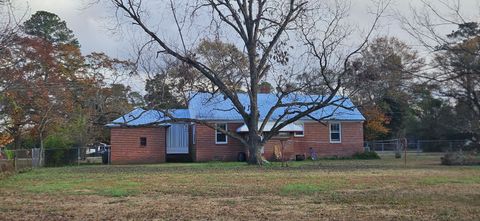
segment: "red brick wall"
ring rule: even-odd
[[[336,156],[350,156],[357,152],[363,151],[363,122],[341,122],[341,143],[330,143],[329,136],[329,126],[316,122],[309,122],[304,124],[305,129],[304,133],[304,137],[294,137],[289,141],[284,142],[287,157],[295,158],[295,155],[302,154],[309,156],[309,148],[312,147],[317,153],[319,157]],[[228,144],[215,144],[215,133],[213,129],[202,125],[196,125],[197,128],[195,149],[196,161],[209,161],[214,160],[235,161],[239,152],[247,152],[246,148],[237,139],[230,137],[228,139]],[[275,144],[281,149],[281,143],[277,140],[271,140],[265,146],[264,156],[268,159],[272,160]],[[243,124],[240,123],[228,123],[228,129],[234,131]]]
[[[315,122],[304,123],[304,137],[293,137],[294,145],[294,150],[295,154],[301,154],[306,153],[307,158],[309,155],[309,148],[311,147],[315,150],[319,157],[334,156],[350,156],[357,152],[363,152],[363,122],[341,122],[341,143],[330,143],[329,124],[325,125]]]
[[[215,132],[213,129],[206,126],[197,124],[196,127],[197,133],[196,133],[195,154],[195,161],[211,161],[215,160],[228,161],[236,161],[239,152],[245,152],[245,147],[241,142],[234,138],[228,137],[228,144],[215,144]],[[229,131],[234,131],[243,124],[241,123],[228,123],[227,127]]]
[[[143,128],[111,128],[111,160],[112,164],[142,163],[156,163],[165,162],[165,152],[166,150],[165,146],[166,128],[162,127],[147,127]],[[147,137],[147,146],[143,147],[140,146],[140,137]]]

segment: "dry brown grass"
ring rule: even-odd
[[[39,169],[13,176],[0,180],[0,220],[119,220],[172,219],[189,220],[193,219],[238,220],[260,219],[275,220],[435,220],[480,220],[480,166],[462,167],[439,166],[439,155],[417,156],[411,155],[406,167],[401,160],[397,160],[390,156],[386,156],[381,160],[325,160],[318,162],[294,162],[290,168],[282,168],[276,164],[262,168],[247,166],[241,163],[166,164],[156,165],[114,166],[89,166]]]

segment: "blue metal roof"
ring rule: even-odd
[[[210,120],[243,121],[243,119],[239,113],[235,110],[232,102],[220,94],[213,95],[208,93],[195,93],[190,100],[189,106],[190,116],[193,118],[201,120]],[[359,111],[348,98],[337,96],[333,99],[338,106],[331,105],[313,112],[311,116],[318,119],[328,116],[325,120],[359,121],[364,121],[365,119]],[[278,99],[275,94],[258,94],[258,106],[261,120],[263,120],[268,111],[274,106]],[[317,95],[293,94],[282,99],[283,103],[302,102],[317,102],[323,99],[324,97]],[[238,98],[244,107],[247,114],[250,110],[250,99],[247,93],[238,93]],[[270,119],[276,121],[279,117],[287,108],[285,107],[276,109]],[[304,111],[312,106],[294,106],[288,108],[288,111]],[[285,118],[294,117],[294,113]],[[304,119],[312,119],[308,117]],[[347,109],[342,107],[349,107]]]
[[[231,101],[220,94],[213,95],[209,93],[193,93],[187,109],[177,109],[169,110],[170,114],[176,118],[189,118],[201,120],[224,121],[243,121],[243,119],[234,107]],[[365,121],[364,117],[348,98],[336,96],[335,98],[337,106],[331,105],[316,111],[310,114],[313,118],[318,119],[329,116],[323,120],[354,121]],[[115,120],[106,126],[112,127],[119,126],[133,126],[150,125],[163,122],[169,118],[164,116],[162,112],[155,110],[145,110],[141,108],[137,108],[129,113]],[[268,111],[274,106],[278,99],[275,94],[258,94],[258,103],[260,115],[260,119],[263,120]],[[294,94],[282,99],[283,103],[300,102],[319,102],[323,97],[316,95],[308,95]],[[238,93],[238,98],[244,107],[247,114],[250,110],[249,106],[250,100],[248,94],[242,93]],[[270,120],[274,121],[278,119],[280,115],[284,113],[287,108],[278,108],[272,115]],[[303,111],[312,106],[294,106],[287,109],[290,111]],[[294,116],[293,113],[282,120],[284,120]],[[307,117],[302,120],[312,119]],[[347,109],[339,106],[349,107]]]
[[[145,110],[141,108],[137,108],[130,112],[106,125],[107,127],[126,126],[134,126],[151,125],[157,123],[164,122],[165,120],[169,120],[169,118],[165,116],[162,112],[155,110]],[[186,109],[172,109],[174,110],[169,110],[169,114],[176,118],[189,118],[189,111]],[[169,124],[164,124],[167,125]]]

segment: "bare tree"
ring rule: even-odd
[[[187,106],[192,91],[197,91],[215,93],[219,89],[194,68],[187,64],[164,54],[158,55],[156,50],[152,50],[152,45],[144,45],[141,49],[141,53],[137,53],[137,65],[140,72],[146,74],[147,78],[145,88],[147,92],[146,98],[150,107],[162,108],[169,107],[178,107]],[[242,91],[244,79],[247,75],[247,59],[243,52],[238,49],[234,44],[227,44],[217,39],[212,40],[202,39],[194,50],[190,52],[191,56],[205,64],[217,73],[223,75],[218,77],[224,79],[226,86],[236,91]]]
[[[230,100],[234,109],[243,119],[249,130],[248,136],[243,137],[233,132],[224,130],[208,123],[194,119],[172,119],[176,121],[193,122],[209,126],[237,139],[249,148],[249,164],[262,164],[261,150],[265,143],[278,133],[282,128],[302,118],[311,118],[318,121],[324,120],[327,116],[320,118],[313,117],[312,113],[329,106],[349,108],[342,105],[346,98],[342,80],[346,74],[350,73],[348,63],[365,45],[373,32],[379,19],[388,5],[389,1],[378,1],[373,12],[372,26],[364,32],[359,42],[350,42],[354,31],[347,23],[349,4],[339,0],[333,1],[317,1],[295,0],[284,1],[264,0],[208,0],[178,4],[172,7],[172,1],[159,1],[169,6],[181,44],[176,41],[172,41],[148,19],[149,15],[158,14],[164,15],[161,10],[153,13],[143,0],[109,0],[116,9],[116,18],[120,21],[126,18],[145,33],[151,41],[155,42],[160,49],[160,53],[166,54],[194,68],[219,89],[215,91]],[[203,61],[191,55],[186,47],[192,44],[187,42],[189,36],[223,36],[222,41],[229,41],[244,51],[248,61],[247,75],[241,79],[250,102],[246,105],[240,101],[236,88],[230,85],[224,75]],[[277,89],[275,93],[277,100],[265,115],[260,115],[258,101],[260,83],[268,79],[276,82]],[[188,12],[190,25],[177,14],[180,12]],[[194,28],[184,28],[207,26],[204,30],[195,34],[191,33]],[[307,76],[323,80],[314,84],[306,80]],[[273,127],[267,132],[265,128],[268,122],[273,122]],[[318,95],[304,96],[296,96],[300,94],[306,94],[316,91]],[[298,57],[297,62],[291,60]],[[276,114],[280,109],[282,114]],[[209,23],[205,25],[207,18]]]
[[[456,0],[420,0],[420,7],[411,6],[410,11],[412,13],[405,16],[400,15],[399,17],[403,28],[407,33],[420,42],[422,46],[423,46],[431,51],[437,51],[439,45],[443,45],[450,44],[452,40],[447,37],[448,32],[462,24],[469,22],[462,13],[462,8],[461,1]]]
[[[5,60],[9,57],[7,47],[12,43],[21,23],[23,19],[23,15],[19,17],[15,16],[15,10],[10,0],[0,0],[0,71],[7,67],[5,66],[11,64]]]
[[[16,64],[19,60],[12,59],[10,48],[15,41],[15,35],[19,29],[19,25],[22,21],[25,14],[19,17],[15,16],[15,8],[10,0],[0,0],[0,76],[8,76],[9,72],[9,68]],[[0,132],[7,131],[11,130],[13,128],[9,128],[6,123],[5,106],[0,104]],[[11,85],[5,81],[0,79],[0,102],[5,99],[5,89]],[[14,130],[20,130],[20,127],[15,127]]]
[[[18,22],[18,21],[15,20],[15,16],[13,15],[13,11],[12,6],[10,1],[6,0],[0,0],[0,17],[1,21],[0,25],[0,46],[4,46],[11,38],[17,26]]]
[[[405,17],[401,17],[404,28],[409,34],[420,42],[430,52],[431,64],[431,70],[424,73],[421,77],[431,84],[438,85],[438,94],[448,99],[457,106],[457,109],[462,109],[458,115],[459,120],[463,122],[457,129],[459,132],[473,134],[472,139],[478,143],[480,142],[480,74],[478,70],[480,55],[480,30],[479,25],[474,18],[469,18],[463,10],[461,1],[456,1],[438,0],[432,1],[422,0],[422,7],[420,9],[416,8],[412,8],[413,15],[409,18]]]

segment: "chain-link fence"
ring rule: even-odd
[[[1,172],[12,170],[19,171],[32,168],[45,166],[48,167],[68,166],[90,164],[108,164],[110,161],[110,152],[108,148],[102,149],[100,150],[96,148],[52,148],[42,150],[39,148],[35,148],[31,149],[2,150],[0,154],[0,166]]]
[[[365,142],[365,150],[372,150],[383,156],[387,156],[391,155],[397,158],[405,158],[405,164],[407,164],[407,155],[414,156],[414,158],[409,157],[410,161],[417,159],[424,159],[424,156],[436,156],[436,161],[440,160],[441,163],[445,165],[476,165],[480,164],[480,155],[478,151],[480,150],[480,143],[467,140],[408,140],[404,138],[402,139],[382,140]]]
[[[26,169],[40,167],[44,166],[49,167],[70,166],[90,164],[109,164],[111,155],[109,146],[105,146],[93,148],[89,147],[75,148],[51,148],[42,150],[38,148],[30,149],[8,150],[0,150],[0,172],[11,171],[18,171]],[[435,152],[443,156],[447,153],[462,151],[469,152],[471,150],[480,150],[479,144],[466,140],[409,140],[402,138],[403,139],[380,140],[364,142],[365,150],[370,150],[385,155],[393,154],[398,155],[410,153],[424,153]],[[274,148],[272,153],[266,153],[269,157],[281,151]],[[362,145],[357,143],[341,143],[345,145]],[[319,145],[330,145],[327,143],[315,143]],[[305,153],[309,153],[313,150],[305,149]],[[324,153],[318,152],[319,156]],[[282,145],[277,145],[277,149]],[[288,154],[288,150],[283,154]],[[308,145],[303,146],[308,147]]]
[[[477,148],[478,144],[472,142],[467,140],[409,140],[402,138],[403,139],[380,140],[373,141],[369,141],[365,142],[365,149],[372,150],[378,152],[387,152],[404,151],[406,150],[412,152],[450,152],[462,150],[465,151]]]

